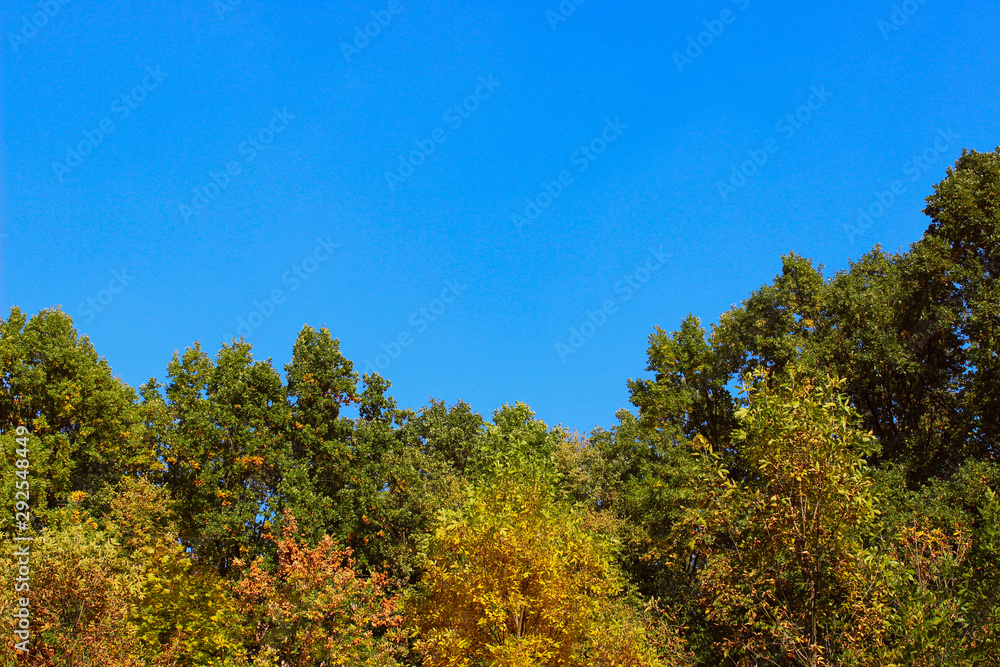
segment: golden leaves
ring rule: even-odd
[[[606,543],[584,528],[584,518],[567,506],[556,502],[543,489],[523,483],[480,491],[464,511],[439,526],[427,561],[423,594],[410,598],[406,605],[412,627],[420,634],[416,647],[427,665],[495,664],[500,665],[576,665],[574,656],[592,641],[592,632],[600,625],[601,612],[619,588],[618,575],[610,561]]]

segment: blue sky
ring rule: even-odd
[[[626,379],[645,375],[647,338],[656,324],[670,331],[691,311],[707,325],[778,272],[781,254],[796,251],[836,271],[877,243],[902,250],[926,229],[923,201],[964,147],[987,151],[998,145],[1000,6],[996,2],[862,1],[811,4],[750,0],[673,3],[551,0],[469,3],[408,0],[324,3],[122,0],[111,3],[8,0],[0,10],[2,62],[0,178],[0,309],[16,305],[31,313],[60,304],[124,380],[136,387],[150,377],[163,378],[172,353],[199,341],[212,353],[238,331],[280,370],[302,325],[328,326],[358,370],[377,366],[403,407],[462,399],[486,415],[504,402],[525,401],[545,422],[582,430],[612,423],[615,410],[629,406]],[[872,217],[849,235],[861,208]]]

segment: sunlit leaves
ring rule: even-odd
[[[429,552],[422,583],[407,604],[407,615],[418,634],[417,649],[427,667],[462,665],[647,665],[660,664],[638,643],[641,633],[634,628],[608,633],[605,612],[621,584],[606,541],[585,528],[583,515],[556,501],[542,484],[508,482],[498,487],[486,487],[476,492],[462,511],[443,514]],[[615,656],[630,656],[621,663]]]
[[[367,578],[358,575],[350,549],[342,549],[326,535],[311,549],[299,539],[295,518],[287,514],[280,539],[276,539],[277,565],[274,572],[269,572],[260,559],[243,568],[242,576],[234,588],[240,614],[248,623],[247,646],[256,666],[281,665],[308,667],[314,665],[349,665],[353,667],[390,667],[397,664],[396,657],[405,653],[405,636],[400,629],[401,618],[396,612],[396,596],[387,592],[388,579],[377,573]]]

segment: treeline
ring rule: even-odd
[[[0,323],[0,493],[11,510],[0,515],[2,664],[74,666],[627,666],[972,666],[1000,664],[1000,186],[1000,147],[993,153],[965,152],[927,200],[928,230],[903,254],[874,250],[829,279],[810,261],[793,253],[782,258],[781,273],[706,330],[691,316],[670,333],[657,328],[649,340],[647,378],[628,381],[634,412],[621,410],[614,425],[580,437],[542,423],[525,404],[503,405],[487,420],[463,403],[401,409],[378,374],[358,376],[328,329],[303,328],[282,376],[240,339],[210,355],[197,344],[172,357],[163,385],[153,379],[137,390],[119,381],[64,312],[51,308],[30,317],[15,307]],[[31,533],[30,593],[15,593],[17,537]],[[17,652],[14,612],[25,594],[30,602],[30,653]],[[30,484],[30,526],[17,523],[15,492]],[[29,473],[13,463],[26,453]]]

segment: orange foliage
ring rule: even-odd
[[[254,665],[284,665],[299,667],[316,664],[385,667],[397,664],[395,660],[405,649],[405,636],[401,628],[401,618],[397,613],[397,596],[387,594],[388,578],[379,572],[366,579],[358,576],[350,548],[340,549],[328,535],[311,549],[296,538],[297,523],[290,513],[286,513],[281,539],[277,541],[277,566],[273,573],[267,571],[261,558],[251,564],[234,587],[238,607],[248,622],[251,634],[247,642],[255,659]]]

